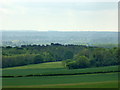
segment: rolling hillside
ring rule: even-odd
[[[100,72],[114,71],[118,71],[118,66],[111,66],[95,68],[77,69],[72,70],[64,69],[61,62],[51,62],[49,63],[37,64],[22,66],[18,67],[8,68],[3,69],[3,76],[22,76],[24,77],[9,77],[7,78],[3,77],[3,88],[117,88],[118,86],[118,74],[117,72],[105,73],[99,73],[89,74],[73,75],[69,75],[70,74],[77,73]],[[43,76],[25,77],[25,76],[30,74],[34,75],[39,74],[39,75],[44,74],[42,75],[53,74],[65,74],[67,73],[68,75],[51,76]]]

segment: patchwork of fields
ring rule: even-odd
[[[14,78],[13,77],[3,78],[3,88],[38,88],[117,88],[118,86],[118,66],[111,66],[91,68],[81,69],[72,69],[74,70],[65,69],[61,62],[48,62],[50,63],[36,64],[23,66],[8,68],[3,69],[3,76],[14,76]],[[43,76],[38,76],[26,77],[24,77],[28,75],[43,75]],[[48,75],[50,74],[54,74],[54,76],[45,76],[44,75]],[[70,74],[81,73],[78,75],[72,75]],[[57,74],[64,74],[63,75],[55,76]],[[92,74],[80,74],[82,73],[90,73]],[[21,77],[15,77],[16,76],[23,76]],[[111,73],[103,73],[105,72],[109,72]],[[98,72],[104,72],[102,73],[97,73]],[[65,74],[67,74],[69,75],[64,75]],[[94,72],[96,72],[96,73],[92,73]],[[112,72],[110,72],[111,70]],[[114,72],[115,71],[117,72]]]

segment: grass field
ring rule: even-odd
[[[118,66],[113,66],[99,67],[91,68],[79,69],[75,69],[71,70],[67,69],[64,68],[61,62],[48,62],[50,63],[36,64],[23,66],[10,68],[3,69],[3,76],[9,76],[14,75],[12,76],[21,75],[34,75],[38,74],[36,75],[43,74],[66,74],[79,73],[94,72],[98,72],[113,71],[118,71]]]
[[[85,87],[83,88],[88,87],[94,87],[94,83],[95,85],[95,87],[99,87],[103,88],[101,87],[102,85],[104,89],[106,87],[111,87],[115,88],[116,87],[117,89],[118,85],[118,80],[117,82],[118,78],[117,73],[111,73],[109,74],[96,74],[88,75],[90,74],[86,75],[77,75],[61,76],[49,76],[45,77],[47,76],[43,77],[45,76],[41,77],[29,77],[13,78],[3,78],[3,87],[31,87],[35,88],[39,87],[43,88],[41,87],[59,87],[57,88],[62,87]],[[91,85],[93,86],[90,86]]]
[[[91,74],[79,75],[75,75],[57,76],[49,76],[31,77],[25,77],[7,78],[3,78],[3,87],[8,88],[42,88],[117,88],[118,86],[118,73],[116,72],[112,73],[107,73]],[[114,66],[100,67],[94,68],[78,69],[70,70],[66,69],[63,67],[61,62],[49,62],[51,63],[36,64],[24,66],[9,68],[3,69],[3,76],[7,76],[12,75],[16,76],[17,75],[25,75],[34,74],[32,75],[41,74],[60,74],[69,73],[67,74],[74,73],[93,72],[97,72],[102,71],[100,72],[107,71],[114,71],[118,70],[118,66]]]
[[[22,66],[14,67],[9,68],[5,68],[4,70],[13,69],[35,69],[48,68],[64,68],[62,64],[62,62],[48,62],[48,63],[34,64]]]

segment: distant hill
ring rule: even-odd
[[[81,45],[79,44],[90,45],[101,45],[99,46],[106,45],[110,45],[112,46],[117,45],[118,41],[118,32],[103,32],[87,31],[76,31],[68,32],[52,31],[47,31],[43,32],[37,31],[2,31],[2,40],[3,46],[9,45],[14,46],[19,46],[25,44],[23,45],[30,44],[48,44],[53,43],[70,44],[74,44]]]

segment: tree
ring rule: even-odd
[[[43,63],[44,61],[43,62],[43,57],[41,55],[37,55],[36,57],[35,55],[34,62],[35,64],[39,63]]]
[[[75,69],[82,68],[86,68],[90,66],[90,62],[88,58],[85,56],[79,56],[75,57],[75,59],[71,60],[69,60],[71,59],[67,60],[66,64],[65,64],[68,69]]]
[[[73,57],[73,53],[71,51],[67,51],[67,53],[66,51],[64,56],[65,60],[68,59],[74,58]]]
[[[42,54],[45,62],[55,61],[55,59],[54,59],[52,54],[48,52],[43,52],[43,54]]]
[[[78,67],[77,62],[72,60],[71,62],[66,63],[66,67],[69,69],[78,69]]]
[[[62,61],[63,66],[65,66],[65,68],[69,68],[69,65],[68,67],[69,63],[69,62],[73,61],[71,59],[67,59],[67,60]]]
[[[92,60],[94,64],[96,67],[103,66],[104,66],[104,60],[106,59],[104,59],[106,52],[105,54],[105,49],[101,48],[98,48],[94,50],[93,53],[93,60]]]
[[[88,58],[85,56],[80,56],[76,57],[76,63],[78,67],[79,68],[86,68],[90,66],[90,62]]]

